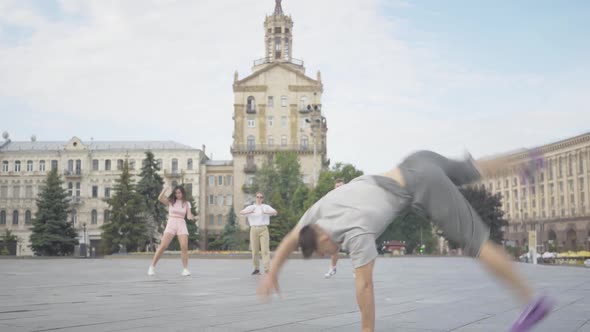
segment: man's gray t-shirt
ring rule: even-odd
[[[385,230],[390,223],[409,206],[411,199],[410,194],[394,180],[383,176],[364,175],[357,178],[347,184],[333,190],[327,194],[312,206],[303,216],[299,222],[300,225],[317,224],[331,234],[332,240],[341,244],[342,248],[349,252],[354,269],[367,264],[378,256],[375,241]]]

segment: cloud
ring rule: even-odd
[[[46,132],[47,139],[66,139],[75,135],[88,139],[171,139],[197,147],[205,143],[216,158],[230,158],[228,146],[232,143],[233,73],[237,68],[242,78],[250,73],[251,60],[263,57],[263,17],[273,11],[274,2],[255,0],[229,1],[176,1],[172,0],[98,1],[61,0],[58,4],[59,17],[49,18],[30,2],[8,1],[0,2],[0,25],[18,26],[33,31],[15,43],[2,43],[4,30],[0,33],[0,99],[15,99],[26,104],[31,113],[60,124],[59,130]],[[588,102],[584,92],[588,90],[587,70],[553,76],[513,74],[465,67],[447,58],[437,45],[406,40],[399,27],[400,21],[391,15],[383,15],[383,8],[412,9],[406,2],[389,3],[373,0],[343,0],[339,1],[285,0],[282,7],[294,20],[294,58],[304,58],[309,76],[321,69],[325,89],[323,103],[329,126],[328,141],[329,157],[334,161],[351,162],[368,172],[381,172],[411,150],[426,148],[457,155],[467,148],[480,155],[543,143],[585,130],[583,123],[588,123],[590,112],[581,112]],[[7,128],[26,139],[32,130],[21,118],[7,116]],[[575,124],[566,115],[579,119]]]

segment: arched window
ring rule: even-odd
[[[25,224],[27,224],[27,225],[32,223],[32,215],[30,210],[26,210],[25,215]]]
[[[13,217],[12,224],[14,225],[18,225],[19,214],[18,210],[14,210],[13,213]]]
[[[94,208],[91,212],[91,224],[97,224],[98,222],[98,215],[97,210],[94,210]]]
[[[247,113],[256,113],[256,104],[255,99],[253,96],[249,96],[247,99],[247,103],[246,108]]]
[[[110,216],[110,211],[108,210],[104,210],[104,214],[103,223],[105,223],[109,222]]]
[[[301,148],[305,150],[307,150],[309,146],[309,140],[307,135],[302,135],[301,140]]]
[[[0,225],[6,225],[6,212],[7,211],[4,210],[0,211]]]
[[[190,157],[187,161],[187,170],[192,170],[193,168],[193,159],[190,159]]]
[[[172,170],[172,172],[177,172],[178,170],[178,159],[174,158],[174,160],[173,158],[171,164]]]

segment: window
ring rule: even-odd
[[[513,180],[513,186],[516,186],[518,182],[517,181],[517,177],[514,177]]]
[[[94,159],[92,162],[93,171],[98,171],[99,169],[99,161],[98,159]]]
[[[106,198],[110,198],[111,188],[107,187],[106,186],[105,191],[104,197]]]
[[[281,127],[283,128],[287,127],[287,116],[282,116],[281,119]]]
[[[232,195],[228,195],[227,197],[226,195],[226,205],[230,206],[233,205],[233,197]]]
[[[503,187],[508,188],[509,186],[509,181],[507,178],[505,181],[505,186]]]
[[[92,186],[92,198],[97,198],[98,196],[98,186]]]
[[[104,166],[105,171],[110,171],[111,169],[111,160],[105,160],[105,168]]]
[[[579,181],[579,190],[580,192],[584,192],[584,178],[580,178]]]
[[[282,135],[281,138],[281,146],[285,147],[286,145],[287,147],[287,137],[286,135]]]
[[[570,194],[570,203],[573,204],[575,203],[574,194],[572,194],[574,193]]]
[[[110,218],[110,212],[109,210],[105,210],[104,213],[104,218],[103,223],[105,223],[109,222]]]
[[[32,172],[33,170],[33,161],[29,160],[28,162],[27,160],[27,172]]]
[[[76,166],[75,168],[76,174],[81,174],[81,160],[76,160]]]
[[[52,160],[51,163],[51,170],[57,170],[58,168],[58,161],[56,160]]]
[[[555,187],[553,183],[552,183],[549,185],[550,191],[551,196],[553,196],[555,192]]]
[[[20,172],[21,168],[21,162],[19,161],[15,161],[14,171],[16,172]]]
[[[2,166],[2,171],[4,172],[8,172],[9,170],[9,165],[8,161],[3,161]]]
[[[124,161],[122,159],[118,159],[117,162],[117,170],[122,170],[124,165]]]
[[[157,159],[157,166],[158,170],[161,170],[162,169],[163,161],[162,159]]]
[[[18,225],[19,221],[19,214],[18,210],[14,210],[13,212],[12,225]]]
[[[558,172],[558,176],[561,178],[563,175],[563,158],[561,157],[559,157]]]
[[[25,197],[28,198],[32,198],[33,196],[33,187],[32,185],[29,185],[25,186]]]
[[[71,196],[69,197],[73,196],[73,184],[74,183],[70,182],[68,184],[68,196]]]
[[[513,190],[514,199],[518,199],[518,190],[514,189],[516,190]]]
[[[281,106],[283,107],[287,107],[288,101],[287,96],[281,96]]]
[[[96,225],[98,222],[98,215],[97,210],[94,210],[94,208],[91,212],[91,224]]]
[[[215,223],[215,219],[214,215],[210,214],[208,220],[208,225],[214,225]]]
[[[0,186],[0,198],[8,198],[8,186]]]
[[[281,38],[279,37],[275,37],[275,57],[276,59],[280,59],[281,57]]]
[[[540,172],[539,176],[539,180],[542,181],[544,181],[544,172]]]
[[[221,206],[223,205],[224,197],[222,195],[218,195],[217,198],[217,205]]]
[[[247,146],[248,150],[254,150],[255,148],[255,137],[251,135],[247,137]]]
[[[255,128],[255,119],[248,119],[247,122],[247,126],[250,128]]]
[[[73,209],[75,210],[72,210],[71,215],[71,223],[74,225],[78,224],[77,223],[77,210]]]
[[[309,143],[308,137],[305,135],[304,134],[301,138],[301,148],[305,150],[308,149]]]
[[[44,160],[41,160],[39,163],[39,171],[44,172],[45,172],[46,168],[46,165]]]
[[[572,176],[573,174],[573,157],[574,156],[570,155],[568,157],[568,176]]]
[[[187,170],[193,170],[193,159],[190,159],[190,157],[187,161]]]
[[[215,185],[215,177],[214,175],[210,175],[208,178],[208,185],[211,187]]]
[[[178,159],[174,158],[171,162],[171,166],[172,172],[177,172],[178,170]]]
[[[559,182],[559,190],[562,195],[564,192],[564,186],[563,182]]]
[[[74,160],[68,160],[68,171],[70,171],[70,172],[74,170]]]
[[[6,225],[6,212],[7,211],[4,210],[0,211],[0,225]]]
[[[256,106],[255,99],[253,96],[249,96],[247,99],[247,110],[246,108],[247,113],[255,113],[256,111]]]
[[[289,59],[289,40],[290,39],[286,38],[284,40],[284,59]]]
[[[570,193],[574,191],[574,184],[573,180],[568,180],[568,188],[570,192]]]
[[[281,27],[275,27],[274,32],[277,33],[281,33]]]
[[[579,167],[578,174],[583,174],[584,172],[584,162],[585,154],[583,153],[581,153],[578,160],[579,160],[578,165]]]
[[[129,160],[129,169],[131,170],[135,170],[136,162],[136,161],[132,159],[133,160]]]
[[[217,178],[217,184],[218,186],[222,186],[223,184],[223,175],[218,175]]]
[[[300,103],[299,107],[301,111],[306,111],[307,109],[308,101],[307,103],[307,98],[306,96],[302,96],[300,99]]]
[[[213,205],[214,203],[214,195],[209,195],[209,205]]]
[[[81,186],[80,182],[76,182],[76,197],[80,197],[80,192]]]
[[[268,96],[267,99],[267,106],[270,107],[274,107],[274,101],[273,96]]]
[[[510,198],[509,191],[505,191],[505,195],[504,195],[507,200]]]
[[[269,136],[268,139],[268,145],[269,147],[273,147],[274,145],[274,140],[273,136]]]
[[[15,185],[13,188],[13,198],[20,198],[21,196],[20,190],[20,186],[19,185]]]
[[[269,116],[267,117],[268,127],[271,128],[273,127],[273,116]]]
[[[226,184],[227,186],[231,186],[232,185],[233,177],[232,175],[227,175],[226,178]]]
[[[30,210],[26,210],[25,215],[25,224],[28,225],[32,224],[32,215]]]
[[[549,167],[548,165],[549,171],[549,180],[552,180],[553,178],[553,160],[551,160],[553,159],[549,160]]]
[[[222,215],[218,215],[217,218],[217,224],[219,225],[223,225],[223,217]]]

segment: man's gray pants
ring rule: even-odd
[[[467,255],[474,257],[478,257],[481,247],[489,238],[489,229],[460,192],[457,187],[476,181],[480,178],[480,174],[474,165],[472,159],[461,161],[451,160],[433,152],[427,151],[421,151],[408,156],[399,166],[406,183],[406,189],[412,197],[412,206],[417,213],[432,220],[437,227],[443,231],[443,236],[459,244]]]

